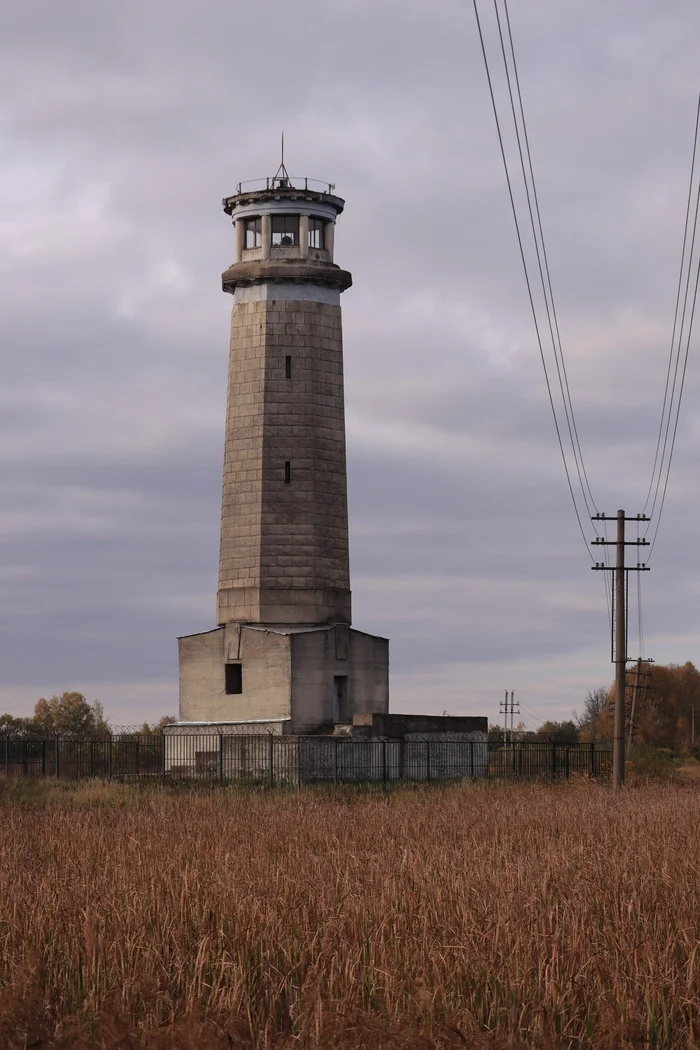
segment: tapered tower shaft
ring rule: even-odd
[[[223,274],[223,289],[233,295],[224,465],[217,623],[308,624],[351,623],[340,292],[351,285],[351,276],[333,263],[334,223],[344,204],[329,188],[295,188],[285,176],[226,199],[223,204],[235,223],[236,262]]]

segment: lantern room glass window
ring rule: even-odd
[[[293,246],[298,245],[299,239],[299,221],[297,215],[272,215],[271,220],[271,242],[273,246]]]
[[[325,224],[324,220],[310,216],[309,220],[308,243],[309,248],[316,249],[325,249],[325,240],[324,236],[325,230]]]
[[[245,249],[252,249],[261,247],[262,243],[262,221],[260,216],[254,218],[245,220]]]

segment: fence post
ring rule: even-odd
[[[169,738],[164,729],[163,729],[160,740],[161,742],[161,774],[164,780],[166,778],[167,756],[167,742]]]
[[[219,780],[221,784],[223,781],[223,735],[221,731],[219,731],[219,751],[218,758]]]
[[[565,778],[568,779],[570,775],[570,750],[567,744],[565,748]]]
[[[42,739],[41,743],[42,757],[41,761],[42,763],[42,777],[46,777],[46,743],[45,739]]]
[[[109,733],[108,738],[108,776],[111,780],[113,773],[113,738],[111,733]]]
[[[136,760],[135,764],[136,768],[136,776],[138,777],[140,774],[140,742],[137,736],[135,744],[135,752]]]
[[[23,741],[22,758],[23,775],[26,777],[28,774],[28,742],[25,737]]]
[[[430,757],[431,753],[430,748],[430,740],[426,740],[426,763],[427,781],[431,781],[431,766]]]
[[[556,779],[556,743],[551,743],[551,771],[552,779]]]
[[[268,753],[269,775],[269,785],[271,789],[274,785],[274,737],[272,732],[268,731]]]
[[[522,780],[523,770],[523,747],[522,742],[518,749],[518,775]]]
[[[338,782],[338,740],[339,739],[335,738],[334,743],[334,783],[337,784]]]
[[[472,739],[470,742],[470,775],[473,780],[475,775],[474,756],[474,742]]]
[[[384,789],[386,789],[387,779],[387,765],[386,740],[382,740],[382,780]]]
[[[55,736],[55,775],[58,780],[60,773],[60,738],[57,733]]]
[[[591,776],[595,776],[595,746],[594,742],[589,742],[589,772]]]

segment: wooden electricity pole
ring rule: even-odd
[[[616,563],[614,567],[601,563],[594,563],[593,569],[601,571],[612,571],[614,580],[613,595],[613,637],[612,654],[615,665],[615,702],[613,748],[613,788],[623,787],[625,774],[625,697],[627,654],[627,611],[626,607],[627,575],[628,571],[648,571],[647,566],[639,562],[633,567],[625,567],[625,547],[629,545],[639,547],[648,545],[648,541],[640,538],[632,541],[625,541],[625,521],[649,521],[645,515],[627,518],[624,510],[618,510],[616,517],[609,517],[599,512],[592,520],[617,522],[617,540],[609,541],[599,536],[593,542],[594,546],[616,546]]]
[[[625,751],[625,695],[626,687],[627,641],[625,600],[626,596],[625,577],[625,510],[619,510],[617,516],[617,526],[615,582],[615,706],[613,752],[613,785],[616,789],[624,784]]]
[[[628,752],[633,742],[636,731],[640,702],[640,690],[643,688],[646,693],[647,687],[647,680],[652,676],[647,666],[655,662],[650,658],[645,659],[640,656],[637,660],[635,678],[632,694],[632,698],[628,734]],[[642,663],[646,666],[645,671],[642,671]],[[644,684],[642,687],[642,679],[644,679]]]

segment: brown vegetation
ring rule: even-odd
[[[635,718],[635,741],[644,745],[669,749],[677,753],[687,753],[700,735],[700,672],[692,663],[687,662],[683,665],[666,665],[642,664],[637,699],[638,706]],[[612,686],[608,691],[598,689],[589,694],[585,706],[587,716],[580,720],[581,740],[611,739],[613,735],[615,690]],[[637,681],[637,668],[633,663],[626,674],[628,685],[626,703],[630,708]],[[693,734],[694,710],[697,721],[697,734]]]
[[[0,1046],[14,1048],[394,1047],[700,1047],[700,917],[698,876],[700,795],[696,786],[647,785],[613,796],[606,787],[583,782],[559,786],[478,784],[444,790],[424,788],[389,793],[309,790],[294,794],[95,784],[0,784]]]

